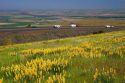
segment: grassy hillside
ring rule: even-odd
[[[26,82],[27,83],[75,83],[124,83],[125,81],[125,31],[117,31],[119,32],[115,32],[100,34],[94,35],[82,36],[70,38],[52,40],[48,41],[29,43],[25,44],[21,44],[5,46],[1,46],[0,49],[0,68],[1,66],[0,73],[0,82],[7,83],[14,83],[12,82],[22,83]]]

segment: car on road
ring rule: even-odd
[[[61,28],[61,25],[54,25],[53,28]]]

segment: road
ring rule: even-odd
[[[111,30],[109,29],[114,30],[124,30],[125,28],[124,26],[116,26],[113,28],[109,28],[107,29],[106,27],[102,26],[82,26],[74,28],[73,28],[66,26],[65,27],[57,28],[47,27],[33,28],[16,28],[18,29],[14,28],[0,28],[0,32],[8,32],[19,31],[17,32],[22,31],[29,31],[42,30],[52,30],[59,29],[57,30],[66,29],[72,29],[76,30],[77,29],[84,30],[89,29],[90,31],[90,29],[94,30],[98,29],[103,30]]]

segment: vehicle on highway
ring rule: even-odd
[[[61,28],[61,25],[54,25],[53,28]]]
[[[105,25],[106,28],[113,28],[115,26],[109,25]]]
[[[76,28],[77,26],[77,24],[70,24],[71,29],[72,28]]]

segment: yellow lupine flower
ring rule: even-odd
[[[68,64],[68,60],[62,59],[64,58],[60,59],[62,58],[51,60],[47,59],[45,60],[41,58],[39,59],[34,59],[30,61],[26,61],[28,62],[26,64],[22,64],[14,65],[0,68],[2,69],[2,72],[4,72],[8,74],[11,72],[16,76],[12,79],[15,81],[21,81],[19,80],[23,79],[28,76],[32,81],[33,79],[37,80],[37,78],[41,78],[41,77],[43,78],[44,73],[49,73],[49,70],[52,70],[54,64],[55,68],[54,66],[54,71],[60,71],[60,69],[65,68]],[[55,75],[55,78],[53,77],[55,79],[57,78]]]
[[[0,79],[0,83],[3,83],[3,79],[4,78]]]

